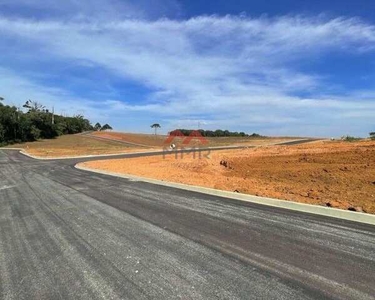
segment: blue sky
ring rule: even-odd
[[[83,113],[94,122],[109,123],[118,131],[150,132],[151,123],[160,122],[164,133],[179,127],[196,128],[199,124],[206,129],[226,129],[274,135],[335,136],[347,135],[365,136],[375,128],[375,2],[362,0],[356,1],[247,1],[195,1],[158,0],[154,1],[94,0],[0,0],[0,94],[10,103],[18,106],[30,99],[41,102],[48,107],[54,106],[56,112],[70,115]]]

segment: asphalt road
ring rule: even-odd
[[[23,156],[15,151],[0,151],[0,299],[235,299],[375,299],[375,227],[357,223],[300,213],[139,182],[81,171],[72,167],[78,160],[52,161],[38,161]]]

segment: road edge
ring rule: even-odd
[[[46,161],[61,160],[78,159],[93,158],[97,158],[99,159],[108,157],[112,157],[128,155],[139,154],[152,154],[160,152],[161,151],[145,151],[127,152],[108,154],[89,155],[77,156],[53,157],[45,157],[35,156],[28,153],[27,153],[25,149],[21,148],[0,148],[0,151],[5,150],[15,151],[19,151],[19,153],[27,157],[37,160]]]
[[[123,174],[93,169],[82,166],[79,163],[74,166],[76,169],[99,174],[122,178],[134,181],[139,181],[157,185],[180,189],[219,197],[257,204],[300,212],[329,217],[371,225],[375,225],[375,215],[338,209],[315,205],[301,203],[285,200],[249,195],[203,187],[171,182],[136,176],[128,174]]]
[[[0,147],[0,150],[8,150],[19,151],[23,155],[33,159],[40,160],[46,160],[44,161],[53,160],[64,160],[75,159],[96,158],[100,159],[101,158],[121,156],[139,154],[148,154],[152,155],[165,153],[165,150],[149,151],[150,150],[145,151],[127,152],[108,154],[89,155],[77,156],[55,157],[44,157],[36,156],[29,154],[25,148],[16,148],[8,147],[10,148]],[[258,147],[262,147],[263,146],[247,145],[232,145],[230,146],[220,146],[208,147],[200,148],[201,151],[209,151],[238,149],[238,150],[242,149]],[[305,139],[297,139],[279,143],[273,143],[266,146],[275,146],[279,145],[281,146],[286,145],[292,143],[301,143],[314,141],[315,140],[303,138]],[[176,153],[184,152],[188,152],[197,148],[186,148],[182,150],[175,150]],[[158,149],[156,148],[149,148],[152,149]]]
[[[169,151],[165,150],[145,151],[126,152],[109,154],[88,155],[80,156],[53,157],[44,157],[34,156],[26,152],[26,150],[22,148],[0,148],[0,152],[2,150],[19,151],[19,153],[25,156],[36,160],[47,161],[61,160],[78,159],[94,158],[98,158],[98,160],[114,157],[123,157],[127,156],[131,157],[138,154],[140,155],[144,155],[146,154],[151,156],[153,155],[157,155],[175,153],[186,153],[197,150],[198,148],[187,148],[180,150],[174,150],[174,152]],[[217,147],[213,147],[199,148],[200,152],[201,151],[209,151],[230,150],[234,150],[238,149],[239,150],[249,148],[253,148],[257,146],[219,146]]]

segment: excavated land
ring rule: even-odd
[[[366,212],[375,214],[375,141],[346,142],[338,141],[321,141],[291,146],[265,146],[249,149],[212,152],[209,158],[202,155],[201,159],[186,154],[177,156],[172,153],[163,157],[151,157],[88,162],[82,165],[90,168],[157,179],[167,181],[207,187],[223,190],[312,204]]]

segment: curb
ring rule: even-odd
[[[80,170],[127,179],[135,181],[139,181],[189,191],[230,199],[252,203],[290,210],[300,212],[329,217],[371,225],[375,225],[375,215],[332,208],[295,202],[264,197],[255,196],[244,194],[240,194],[232,192],[213,189],[211,188],[201,187],[184,184],[169,182],[126,174],[126,175],[113,172],[94,170],[77,164],[73,167]]]
[[[92,158],[96,158],[100,159],[101,158],[121,156],[133,154],[142,154],[146,153],[151,154],[154,152],[129,152],[110,154],[88,155],[82,156],[76,156],[56,157],[40,157],[31,155],[23,151],[20,151],[21,154],[34,159],[39,160],[46,160],[46,161],[50,160],[51,161],[56,160],[60,160],[79,159]]]

